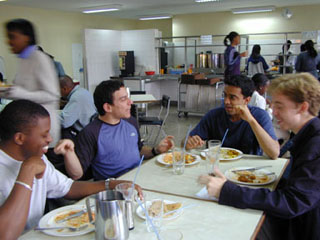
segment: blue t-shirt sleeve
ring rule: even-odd
[[[263,65],[264,70],[270,69],[269,68],[269,67],[264,58],[262,57],[261,56]]]
[[[213,115],[214,115],[212,110],[211,110],[203,117],[195,128],[191,131],[190,136],[194,136],[196,135],[200,136],[202,140],[208,140],[209,138],[209,133],[213,131],[214,127]]]
[[[252,107],[250,108],[255,108],[254,112],[252,112],[255,118],[264,130],[275,140],[277,140],[277,139],[272,122],[266,111],[258,108]]]

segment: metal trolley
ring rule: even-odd
[[[224,84],[223,80],[218,82],[213,85],[203,85],[189,84],[183,83],[180,78],[178,86],[178,106],[177,110],[179,119],[183,113],[186,118],[189,113],[203,115],[207,113],[211,109],[220,106],[222,102],[223,96],[223,92]]]

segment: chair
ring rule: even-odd
[[[169,114],[170,108],[170,97],[166,95],[164,95],[162,96],[161,105],[160,111],[158,115],[159,116],[152,116],[140,117],[139,120],[139,125],[147,127],[148,126],[157,126],[159,129],[153,144],[154,146],[157,142],[158,138],[161,132],[165,137],[167,136],[164,130],[163,131],[163,127],[167,118]],[[152,134],[153,131],[151,131],[149,138],[151,138]],[[162,118],[163,114],[165,116]],[[163,110],[166,109],[166,111]]]

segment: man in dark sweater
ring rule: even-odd
[[[314,77],[306,73],[302,74],[288,75],[279,78],[272,81],[269,90],[272,96],[273,108],[273,113],[277,120],[280,127],[284,130],[291,130],[297,135],[292,139],[293,144],[290,150],[292,156],[291,161],[292,165],[289,174],[288,178],[281,180],[276,190],[272,191],[266,188],[254,189],[239,186],[228,181],[220,171],[216,171],[216,177],[200,176],[199,182],[206,184],[209,195],[214,196],[219,199],[219,204],[227,205],[239,208],[249,208],[263,210],[267,216],[266,221],[258,236],[259,239],[320,239],[320,152],[319,144],[320,140],[320,121],[317,117],[320,107],[320,84]]]

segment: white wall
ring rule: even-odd
[[[143,75],[146,68],[159,72],[158,56],[158,52],[155,48],[155,37],[158,37],[161,33],[157,30],[153,29],[145,30],[126,30],[122,31],[97,29],[85,29],[85,61],[84,65],[86,72],[86,77],[89,89],[92,93],[95,88],[101,81],[110,79],[110,77],[119,75],[118,55],[118,51],[134,51],[135,59],[135,64],[136,74],[142,73]]]
[[[104,80],[108,80],[111,76],[115,75],[115,71],[118,61],[117,57],[118,53],[121,49],[121,31],[112,30],[90,29],[85,29],[85,63],[86,75],[88,86],[89,91],[93,92],[95,88],[100,82]]]

